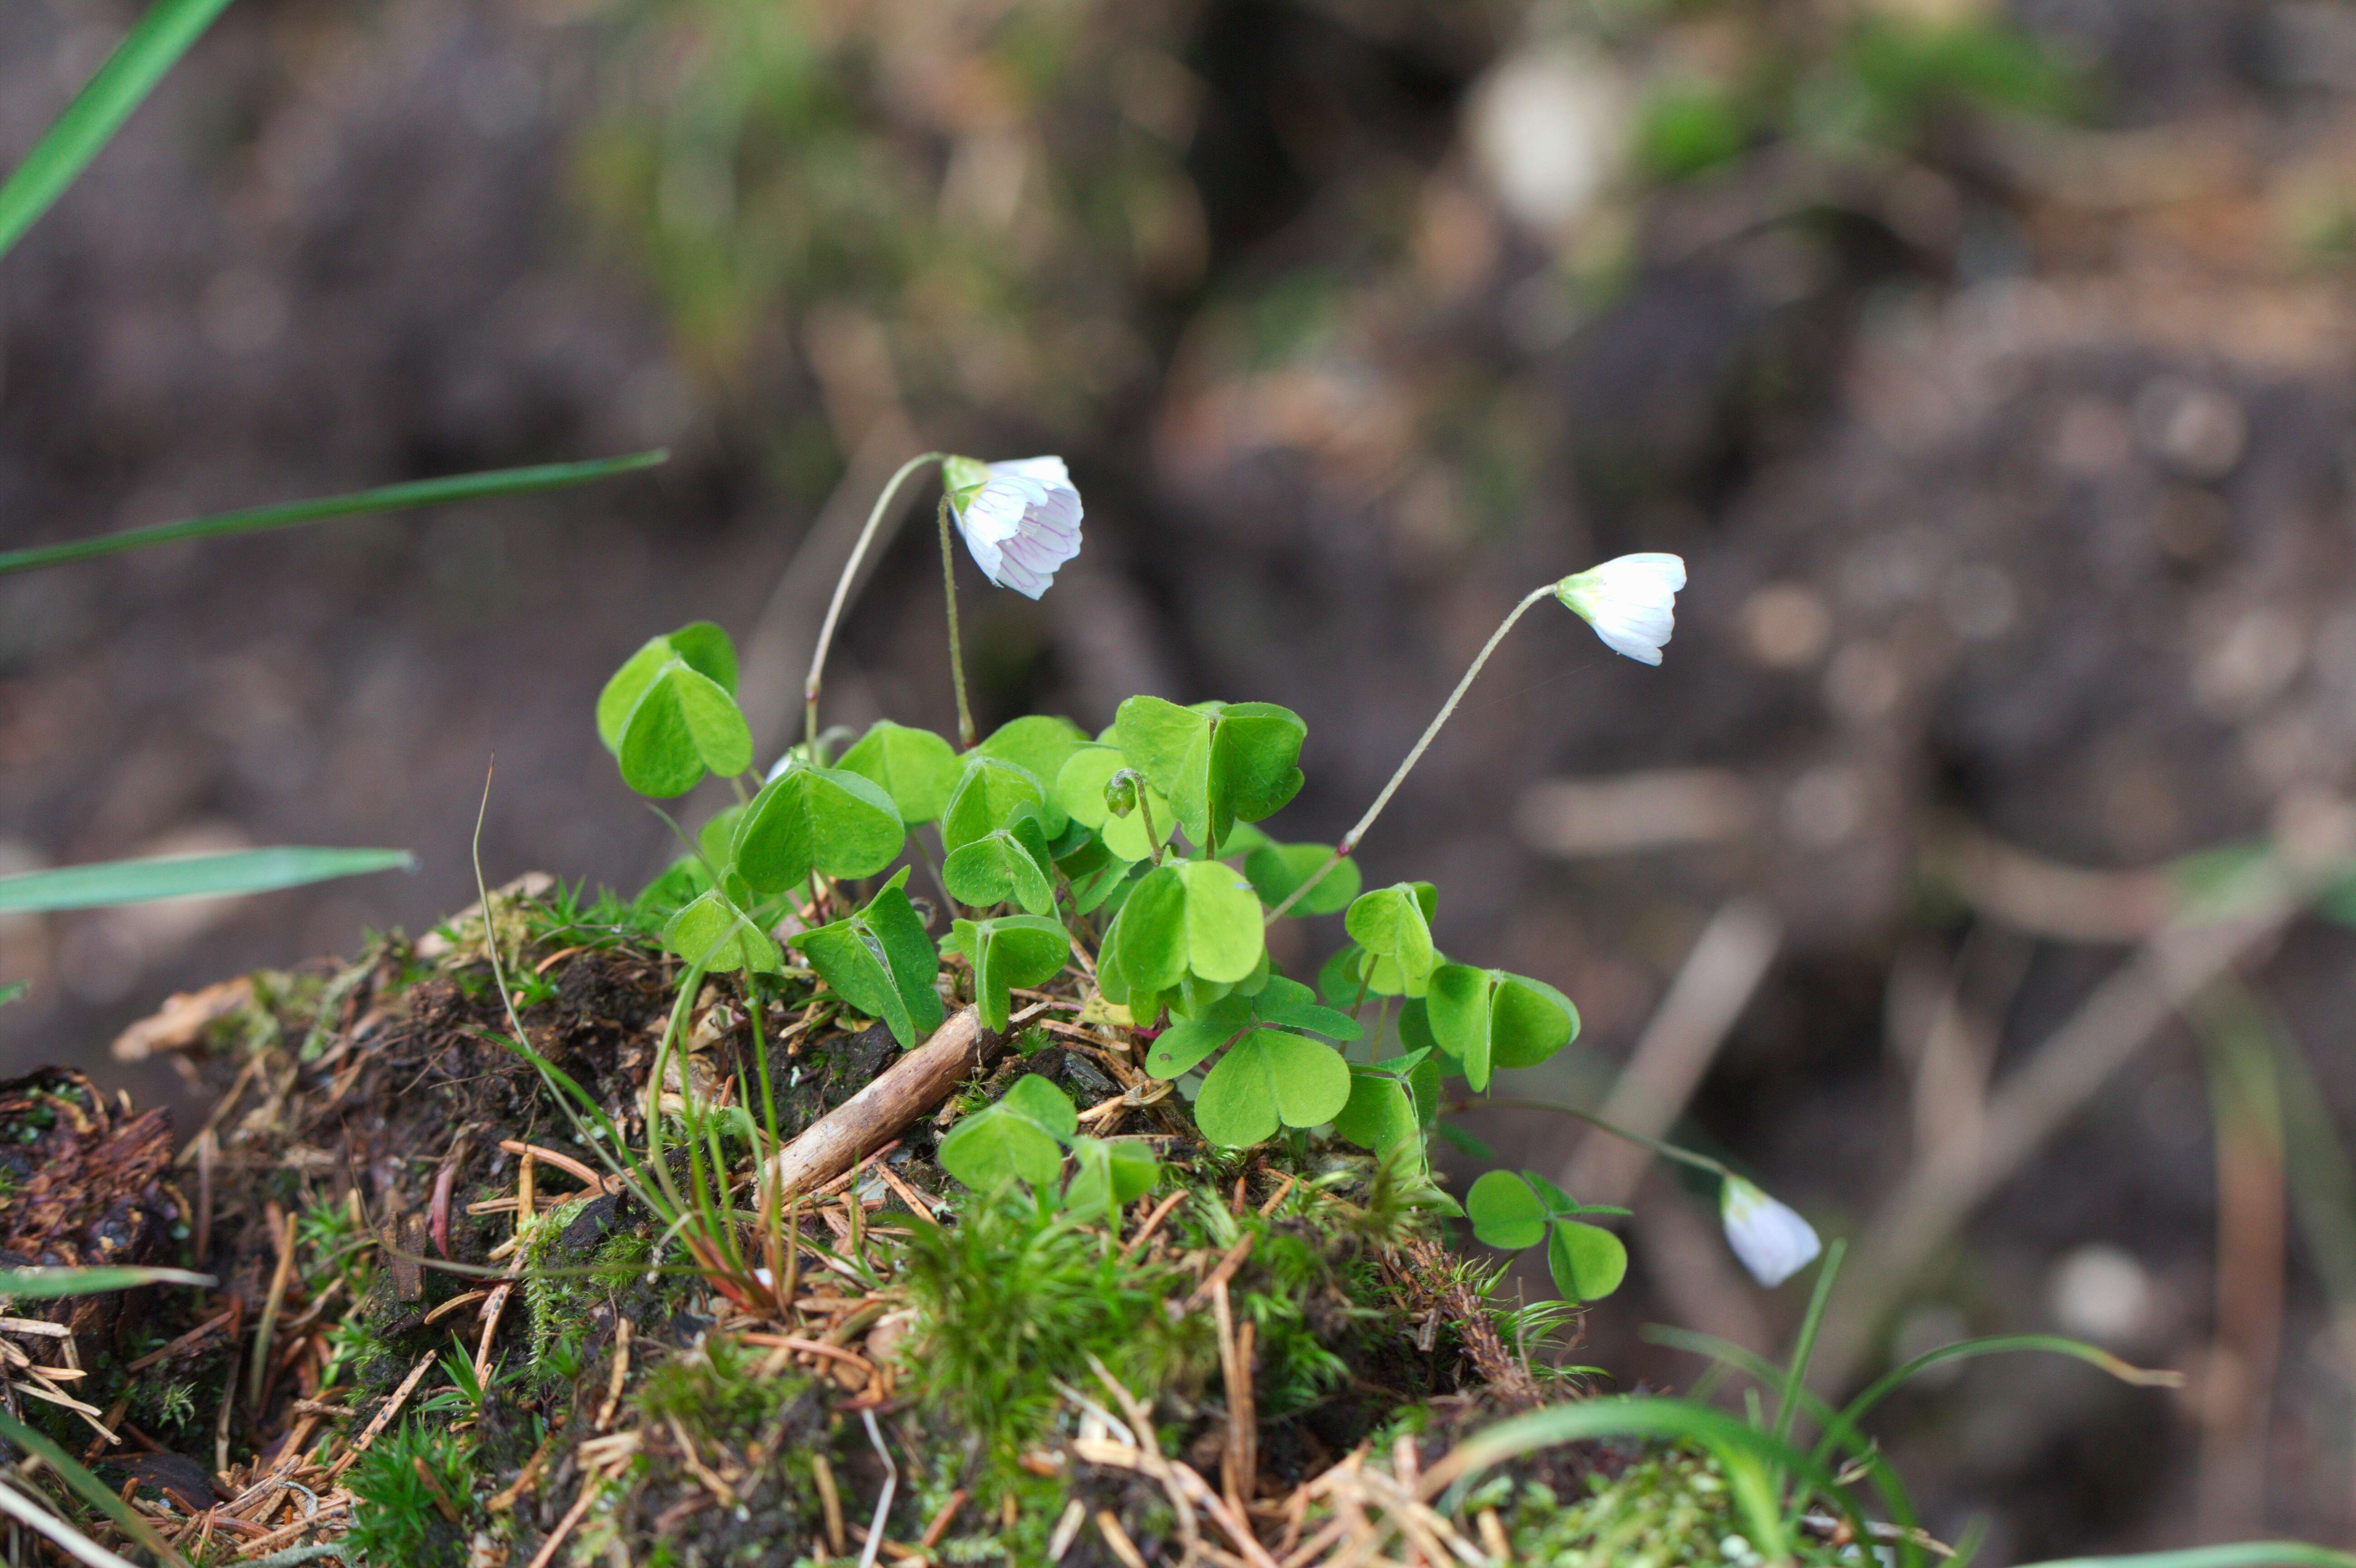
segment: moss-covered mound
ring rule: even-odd
[[[1498,1472],[1444,1512],[1420,1479],[1475,1424],[1579,1392],[1550,1370],[1566,1309],[1505,1310],[1488,1298],[1489,1272],[1448,1253],[1412,1181],[1361,1153],[1301,1137],[1239,1153],[1205,1146],[1181,1103],[1139,1070],[1148,1041],[1077,994],[1031,993],[958,1090],[787,1204],[756,1179],[772,1134],[786,1145],[906,1059],[894,1037],[806,976],[712,978],[681,999],[680,969],[626,909],[528,881],[420,941],[375,939],[357,962],[251,977],[176,1004],[132,1037],[135,1051],[172,1051],[213,1095],[208,1123],[176,1152],[163,1125],[58,1073],[0,1093],[0,1232],[17,1262],[187,1264],[220,1284],[84,1298],[8,1326],[12,1408],[92,1464],[190,1562],[227,1563],[328,1546],[373,1564],[1063,1563],[1740,1561],[1744,1548],[1709,1464],[1675,1455],[1569,1450]],[[1062,1089],[1094,1137],[1150,1148],[1159,1171],[1142,1196],[1087,1217],[1053,1189],[968,1189],[937,1158],[951,1128],[1033,1074]],[[138,1552],[121,1525],[83,1508],[93,1534]]]

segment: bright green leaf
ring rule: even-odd
[[[1475,1180],[1463,1201],[1477,1240],[1492,1247],[1517,1251],[1536,1244],[1545,1238],[1549,1213],[1542,1199],[1521,1176],[1504,1170],[1489,1170]]]
[[[1280,1125],[1306,1128],[1329,1121],[1347,1106],[1353,1084],[1348,1064],[1337,1050],[1300,1035],[1279,1030],[1253,1029],[1235,1043],[1205,1080],[1194,1107],[1198,1127],[1212,1142],[1228,1147],[1248,1147],[1272,1136]]]
[[[1184,919],[1188,967],[1200,979],[1226,983],[1241,982],[1254,972],[1265,953],[1262,911],[1249,884],[1237,870],[1217,861],[1188,861],[1179,868],[1186,896]]]
[[[1032,1072],[1018,1079],[999,1100],[969,1115],[939,1143],[936,1157],[941,1167],[969,1188],[986,1191],[1017,1178],[1038,1190],[1052,1186],[1061,1175],[1064,1145],[1077,1133],[1076,1110],[1068,1097],[1048,1079]]]
[[[1553,1220],[1547,1236],[1547,1261],[1557,1289],[1565,1299],[1579,1302],[1594,1302],[1612,1295],[1625,1277],[1628,1259],[1624,1244],[1612,1232],[1576,1221]]]
[[[1421,997],[1438,959],[1429,927],[1436,899],[1430,883],[1400,883],[1362,894],[1349,906],[1344,929],[1375,960],[1365,969],[1368,988],[1379,994]]]
[[[943,953],[963,953],[972,970],[977,1005],[986,1028],[1001,1032],[1009,1028],[1012,989],[1040,987],[1060,971],[1071,958],[1069,935],[1058,922],[1046,915],[1018,915],[982,921],[955,920],[950,936],[942,943]]]
[[[807,955],[811,966],[849,1005],[867,1016],[883,1019],[904,1049],[912,1049],[941,1025],[945,1011],[934,985],[938,970],[938,953],[905,893],[909,870],[904,866],[861,912],[815,930],[796,933],[789,943]]]
[[[1128,862],[1149,859],[1154,848],[1168,842],[1178,820],[1166,797],[1149,784],[1143,792],[1141,806],[1124,816],[1113,814],[1105,798],[1106,786],[1116,773],[1130,766],[1129,761],[1118,748],[1091,744],[1076,747],[1065,761],[1055,781],[1054,801],[1071,819],[1098,830],[1108,851]],[[1148,838],[1146,826],[1149,817],[1152,827],[1152,839]]]
[[[391,869],[414,869],[414,859],[405,851],[354,848],[275,848],[218,854],[105,862],[0,877],[0,914],[68,911],[181,898],[245,895]]]
[[[939,817],[958,781],[962,768],[957,753],[946,739],[931,731],[880,720],[838,761],[838,769],[865,777],[882,787],[894,802],[903,823],[910,827]]]
[[[1269,976],[1255,997],[1252,1014],[1262,1024],[1319,1034],[1338,1040],[1356,1040],[1363,1032],[1358,1023],[1344,1012],[1319,1005],[1311,987],[1280,976]]]
[[[1396,1077],[1357,1067],[1352,1067],[1350,1098],[1342,1112],[1333,1116],[1334,1134],[1360,1147],[1379,1153],[1401,1142],[1419,1137],[1422,1130],[1416,1105],[1407,1086]]]
[[[1164,796],[1174,794],[1189,752],[1208,729],[1208,716],[1196,709],[1180,707],[1157,697],[1140,695],[1120,703],[1110,734],[1122,753]]]
[[[1045,830],[1051,837],[1064,832],[1067,813],[1052,791],[1066,761],[1086,741],[1085,733],[1066,719],[1044,715],[1027,715],[1012,720],[981,741],[976,749],[981,753],[1016,763],[1029,772],[1045,793],[1041,806]]]
[[[782,956],[773,940],[717,890],[706,891],[677,911],[665,924],[660,934],[666,946],[688,962],[717,974],[746,969],[772,973],[783,971]]]
[[[880,786],[857,773],[813,767],[797,758],[765,786],[747,807],[738,828],[732,853],[736,868],[752,888],[764,895],[778,894],[804,880],[813,869],[834,878],[859,878],[878,873],[899,855],[906,835],[891,798]]]
[[[940,828],[945,850],[950,852],[1011,823],[1022,808],[1041,812],[1044,795],[1037,779],[1026,767],[975,752],[967,755],[961,774],[941,815]]]
[[[1151,1190],[1159,1179],[1161,1168],[1150,1146],[1135,1139],[1107,1140],[1083,1136],[1074,1139],[1072,1146],[1076,1169],[1065,1193],[1065,1211],[1070,1219],[1084,1221],[1111,1213]]]
[[[1297,764],[1307,727],[1295,712],[1272,703],[1248,702],[1226,705],[1215,717],[1210,759],[1210,782],[1215,818],[1215,825],[1222,845],[1234,821],[1256,822],[1276,812],[1297,794],[1304,779]]]
[[[1221,1048],[1251,1022],[1253,1007],[1249,998],[1231,996],[1213,1003],[1194,1017],[1176,1019],[1153,1040],[1145,1061],[1150,1075],[1165,1081],[1177,1078]]]
[[[1011,901],[1035,916],[1053,912],[1054,893],[1044,843],[1034,816],[1025,816],[1018,823],[1023,833],[999,828],[950,852],[942,864],[945,891],[962,904],[979,908]]]
[[[674,656],[657,668],[623,720],[617,754],[624,783],[640,794],[661,798],[683,794],[701,780],[707,769],[726,777],[751,766],[752,742],[749,728],[734,698],[717,682],[695,670],[684,658]]]
[[[1124,983],[1131,991],[1158,992],[1174,987],[1187,970],[1187,885],[1174,865],[1165,865],[1151,871],[1135,884],[1107,933],[1103,948],[1113,956]]]
[[[1517,1069],[1541,1065],[1577,1037],[1580,1026],[1578,1009],[1562,992],[1541,981],[1508,973],[1503,976],[1492,999],[1492,1065],[1501,1069]]]

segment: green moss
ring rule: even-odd
[[[347,1483],[359,1503],[345,1542],[352,1561],[370,1568],[453,1568],[465,1562],[470,1524],[478,1510],[473,1492],[475,1471],[473,1440],[439,1425],[406,1421],[378,1442],[350,1470]],[[445,1505],[457,1514],[455,1523],[443,1511]]]
[[[798,1371],[765,1377],[758,1373],[767,1352],[744,1346],[730,1338],[705,1339],[695,1349],[668,1357],[646,1372],[633,1402],[642,1416],[658,1426],[675,1419],[698,1439],[741,1449],[757,1443],[774,1449],[785,1426],[820,1420],[816,1402],[803,1400],[812,1388],[812,1379]]]
[[[1498,1478],[1469,1498],[1467,1514],[1494,1508],[1505,1527],[1516,1562],[1544,1563],[1552,1568],[1740,1568],[1763,1561],[1740,1530],[1722,1474],[1714,1459],[1681,1448],[1652,1451],[1613,1476],[1587,1476],[1585,1495],[1564,1499],[1547,1484]],[[1799,1560],[1811,1563],[1837,1561],[1831,1549],[1809,1546]]]

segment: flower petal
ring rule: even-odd
[[[1765,1287],[1779,1285],[1815,1258],[1821,1251],[1821,1242],[1814,1229],[1800,1214],[1742,1179],[1728,1176],[1721,1186],[1721,1218],[1729,1244],[1754,1278]]]

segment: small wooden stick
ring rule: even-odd
[[[1006,1042],[983,1029],[977,1010],[968,1007],[950,1017],[923,1045],[909,1052],[849,1100],[804,1131],[773,1158],[766,1169],[780,1200],[809,1191],[854,1165],[861,1157],[947,1100],[957,1085],[980,1069]]]
[[[514,1140],[502,1140],[498,1146],[503,1151],[530,1157],[563,1171],[590,1187],[602,1189],[606,1179],[606,1173],[599,1171],[582,1160],[544,1147]]]
[[[547,1568],[564,1541],[594,1501],[603,1488],[599,1477],[584,1477],[576,1499],[530,1561],[530,1568]]]
[[[1181,1188],[1173,1191],[1153,1210],[1134,1237],[1125,1244],[1120,1256],[1123,1263],[1130,1261],[1187,1195],[1187,1189]]]
[[[331,1482],[338,1478],[369,1447],[379,1435],[390,1424],[434,1360],[431,1352],[420,1359],[386,1403],[381,1406],[352,1445],[328,1470],[327,1479]]]
[[[617,1408],[629,1370],[631,1342],[634,1331],[633,1321],[624,1316],[617,1324],[615,1358],[607,1394],[600,1408],[594,1424],[596,1431],[603,1433],[609,1429]]]

